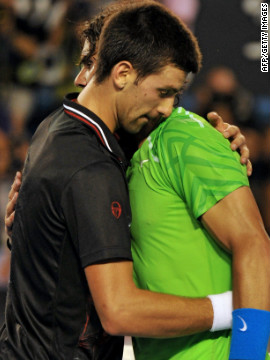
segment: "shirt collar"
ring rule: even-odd
[[[77,97],[80,93],[69,93],[64,99],[63,105],[65,113],[74,118],[82,122],[88,126],[96,135],[102,144],[109,152],[113,153],[117,156],[119,160],[125,162],[125,156],[116,139],[109,129],[101,119],[94,113],[88,109],[81,105],[76,102]]]

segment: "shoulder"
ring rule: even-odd
[[[171,115],[164,121],[163,126],[164,131],[171,131],[175,129],[176,132],[181,131],[187,131],[198,132],[207,131],[214,128],[209,124],[207,120],[197,114],[187,110],[182,107],[178,107],[173,110]]]
[[[175,143],[190,145],[195,143],[200,144],[203,146],[212,147],[210,146],[216,147],[217,146],[223,149],[224,147],[229,149],[229,141],[223,137],[221,133],[216,130],[207,120],[197,114],[190,111],[186,110],[182,107],[174,109],[172,113],[162,124],[159,134],[159,139],[163,142],[170,144]]]
[[[215,169],[220,166],[224,167],[233,168],[242,173],[243,170],[239,160],[239,153],[231,151],[229,140],[224,138],[222,134],[213,127],[204,119],[198,115],[181,108],[175,108],[170,117],[162,123],[154,146],[159,157],[172,164],[181,164],[181,166],[194,166],[195,163],[200,165],[199,170],[203,164],[208,169]]]

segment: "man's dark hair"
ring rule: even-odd
[[[89,66],[93,65],[92,64],[91,58],[96,54],[97,50],[97,44],[99,40],[103,27],[106,21],[115,14],[121,9],[130,5],[141,2],[145,2],[148,0],[120,0],[110,3],[105,7],[101,8],[100,12],[91,19],[91,21],[88,21],[83,24],[80,32],[81,42],[81,47],[82,49],[86,40],[87,40],[89,44],[89,50],[88,55],[84,57],[84,61],[83,65]]]
[[[101,83],[104,79],[108,77],[114,65],[121,61],[125,60],[131,63],[138,74],[138,78],[143,78],[146,76],[159,71],[165,66],[171,64],[188,73],[191,72],[195,73],[199,71],[201,64],[201,53],[196,39],[189,29],[184,25],[180,19],[171,12],[164,6],[154,1],[139,1],[139,3],[135,3],[122,7],[105,22],[99,41],[97,66],[96,73],[96,82]]]

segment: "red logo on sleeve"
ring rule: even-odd
[[[122,211],[122,209],[120,203],[116,201],[115,201],[111,203],[111,208],[112,214],[116,217],[114,218],[119,219],[121,215]]]

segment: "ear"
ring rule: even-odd
[[[118,63],[113,67],[112,74],[113,83],[117,89],[122,90],[126,85],[133,77],[135,71],[132,65],[129,61],[121,61]]]

